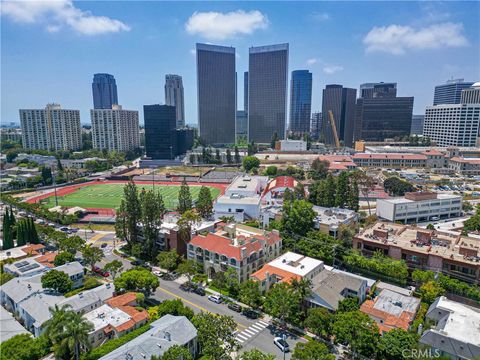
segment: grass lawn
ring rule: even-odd
[[[123,184],[101,184],[82,187],[73,193],[64,196],[58,197],[58,202],[60,206],[72,207],[77,206],[85,208],[118,208],[123,196]],[[156,185],[155,190],[161,192],[166,207],[171,210],[176,208],[178,203],[178,194],[180,187],[175,185]],[[190,186],[190,191],[194,200],[197,199],[201,186]],[[48,208],[55,206],[55,198],[52,196],[42,201]],[[212,195],[212,199],[216,198],[220,192],[218,188],[209,187]],[[152,185],[137,185],[139,192],[144,188],[151,191]]]

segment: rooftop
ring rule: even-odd
[[[65,299],[59,302],[59,305],[63,305],[67,304],[71,306],[72,310],[77,311],[77,312],[89,307],[97,303],[102,303],[111,298],[114,294],[114,285],[110,284],[104,284],[92,289],[83,291],[71,297]]]
[[[264,176],[255,176],[243,175],[236,178],[228,187],[226,191],[229,192],[256,192],[259,186],[268,182],[268,177]]]
[[[269,182],[265,190],[264,194],[277,188],[284,188],[284,187],[293,189],[296,185],[299,182],[292,177],[288,176],[279,176]]]
[[[94,326],[94,331],[97,331],[106,327],[110,325],[115,328],[117,328],[131,320],[131,317],[125,312],[116,307],[112,307],[106,304],[105,304],[85,314],[84,317],[87,321],[91,322]]]
[[[360,159],[365,159],[380,160],[384,159],[395,160],[427,160],[427,156],[421,154],[397,153],[358,153],[352,156],[353,160]]]
[[[29,332],[15,319],[13,315],[6,310],[0,305],[0,320],[1,324],[0,329],[0,343],[5,341],[16,335],[23,334],[29,334]]]
[[[303,255],[290,252],[288,252],[268,263],[269,266],[303,277],[319,267],[323,267],[323,262]]]
[[[424,201],[430,201],[435,199],[444,200],[458,199],[462,199],[461,195],[450,194],[444,193],[430,193],[434,196],[424,197],[420,195],[424,193],[418,192],[420,193],[407,193],[405,197],[400,197],[384,199],[382,200],[387,202],[397,204],[412,203]],[[414,196],[408,196],[408,194],[419,194],[418,196],[412,195]]]
[[[313,206],[313,210],[317,213],[316,219],[319,223],[323,224],[332,225],[338,225],[347,222],[352,219],[356,217],[356,212],[348,209],[336,208],[329,208],[317,206]]]

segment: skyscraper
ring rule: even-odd
[[[244,72],[244,110],[247,115],[248,113],[248,71],[246,72]]]
[[[259,143],[270,143],[272,137],[276,132],[279,139],[284,139],[286,130],[287,95],[288,87],[288,59],[289,47],[287,43],[249,48],[248,96],[248,107],[249,141],[253,141]]]
[[[144,105],[145,146],[146,152],[146,156],[153,159],[173,159],[176,152],[176,134],[175,130],[176,124],[176,109],[174,106],[162,105]]]
[[[60,104],[49,104],[43,109],[19,109],[22,132],[22,140],[23,148],[27,149],[60,151],[58,150],[80,150],[82,147],[82,143],[80,119],[80,114],[79,110],[73,110],[61,109]]]
[[[480,104],[480,82],[479,82],[472,84],[472,87],[462,90],[460,103],[467,104]]]
[[[320,139],[320,135],[322,130],[322,113],[321,111],[317,111],[313,113],[312,112],[311,123],[310,132],[311,136],[313,139],[322,141],[324,139]]]
[[[236,48],[196,43],[197,77],[198,115],[199,135],[207,144],[217,145],[235,143],[236,94],[235,53]]]
[[[93,99],[94,109],[111,109],[114,104],[118,104],[117,88],[115,79],[113,75],[107,74],[99,73],[94,75],[92,86]]]
[[[178,75],[168,74],[165,77],[165,104],[171,106],[176,106],[176,127],[180,128],[185,126],[184,95],[184,90],[183,86],[182,77]]]
[[[291,75],[290,98],[290,131],[301,134],[309,133],[310,129],[311,110],[312,90],[312,74],[307,70],[294,70]]]
[[[113,105],[111,109],[94,109],[90,110],[92,129],[92,134],[93,148],[96,149],[112,151],[112,150],[124,152],[136,149],[140,147],[139,121],[138,111],[127,110],[123,110],[120,105]]]
[[[378,98],[395,98],[397,93],[397,83],[388,83],[381,82],[377,83],[365,83],[360,85],[360,97],[365,99]]]
[[[333,85],[327,85],[323,91],[322,101],[323,137],[326,145],[335,145],[335,140],[332,127],[330,122],[329,111],[332,111],[336,128],[338,139],[343,142],[345,146],[351,147],[353,142],[353,136],[355,116],[355,111],[356,89],[350,88],[345,88],[341,85],[331,84]]]
[[[452,80],[448,80],[445,84],[439,85],[435,87],[433,105],[446,104],[460,104],[461,93],[463,89],[467,89],[473,85],[473,82],[465,82],[464,79],[456,79]]]
[[[248,131],[248,119],[246,111],[238,110],[236,116],[236,132],[237,142],[239,138],[244,138],[245,140],[247,139]]]
[[[424,122],[425,116],[423,115],[412,115],[411,131],[410,134],[413,135],[422,135],[423,133]]]

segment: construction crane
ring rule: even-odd
[[[339,149],[340,147],[340,142],[338,136],[336,127],[334,117],[332,110],[328,110],[329,119],[333,134],[336,148]]]

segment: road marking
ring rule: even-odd
[[[89,241],[90,241],[94,243],[98,240],[107,235],[108,234],[100,233],[98,234],[97,234],[90,238]]]
[[[260,323],[266,326],[269,326],[269,324],[260,320],[256,323]]]
[[[242,333],[243,334],[237,334],[237,336],[235,337],[245,340],[243,341],[248,340],[249,336],[248,337]]]
[[[261,331],[265,328],[263,327],[262,327],[256,324],[254,324],[250,326],[252,327],[250,328],[258,329],[256,330]]]
[[[251,334],[252,335],[256,335],[257,332],[255,332],[250,328],[246,329],[245,330],[244,328],[243,333]]]

